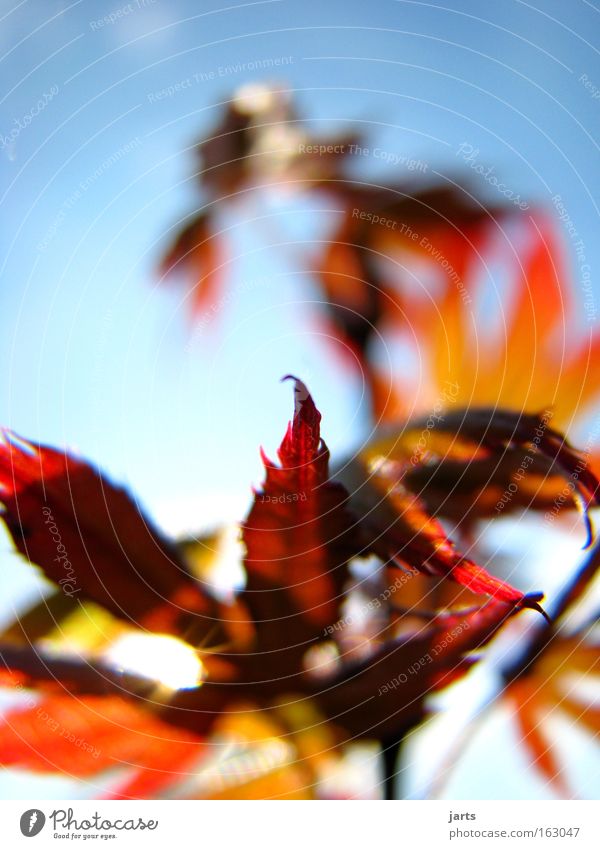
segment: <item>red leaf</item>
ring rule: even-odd
[[[61,586],[67,595],[86,597],[102,605],[116,615],[135,624],[180,635],[191,623],[182,621],[182,613],[192,614],[194,627],[204,635],[213,627],[214,604],[187,571],[177,552],[147,520],[127,493],[109,482],[93,467],[71,455],[11,438],[0,442],[0,497],[4,505],[2,517],[19,551],[31,562],[41,567],[47,577]]]
[[[245,563],[248,577],[244,599],[256,622],[268,620],[280,631],[278,640],[281,645],[281,631],[293,624],[299,625],[298,616],[306,626],[306,633],[318,633],[318,629],[336,619],[347,574],[346,564],[351,551],[349,544],[351,519],[344,507],[348,496],[344,487],[328,480],[329,451],[320,438],[320,415],[304,384],[294,378],[296,397],[295,414],[278,451],[280,466],[263,456],[267,477],[262,490],[256,492],[253,506],[242,530],[247,552]],[[286,622],[286,616],[296,621]]]
[[[345,478],[353,492],[351,504],[359,519],[365,549],[372,551],[389,565],[403,567],[407,565],[425,574],[449,578],[479,594],[487,594],[498,600],[521,607],[527,607],[543,612],[538,604],[542,594],[526,595],[509,584],[491,575],[483,568],[456,550],[440,522],[429,514],[422,501],[399,482],[402,475],[397,469],[397,464],[390,463],[391,473],[383,463],[380,469],[373,472],[356,464],[346,469]]]

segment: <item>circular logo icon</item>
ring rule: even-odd
[[[33,837],[40,833],[44,826],[46,818],[43,812],[38,809],[31,809],[24,812],[20,819],[20,828],[23,835],[29,837]]]

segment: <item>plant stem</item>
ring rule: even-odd
[[[384,769],[384,778],[383,787],[385,800],[396,800],[402,797],[401,793],[397,795],[396,791],[399,775],[403,772],[402,768],[398,766],[401,760],[403,745],[411,731],[418,723],[418,721],[412,721],[393,735],[383,738],[379,741],[382,749],[382,753]]]

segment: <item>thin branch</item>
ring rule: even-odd
[[[16,672],[25,677],[25,686],[34,686],[43,682],[55,683],[67,687],[71,690],[83,695],[101,695],[116,694],[127,697],[145,697],[160,688],[160,682],[141,676],[122,671],[104,663],[78,658],[57,657],[29,646],[22,646],[4,643],[0,645],[0,661],[8,672]]]
[[[583,596],[596,576],[600,566],[600,541],[597,541],[580,567],[556,600],[552,606],[549,622],[545,622],[535,633],[529,645],[518,659],[508,668],[504,672],[503,676],[506,683],[513,681],[525,673],[530,665],[536,661],[540,654],[544,652],[555,636],[565,613],[573,607]]]

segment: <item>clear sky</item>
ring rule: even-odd
[[[299,109],[316,132],[343,131],[358,121],[374,147],[422,160],[429,172],[471,179],[476,190],[493,199],[495,193],[456,154],[463,142],[524,198],[550,206],[558,193],[584,244],[595,287],[600,260],[598,233],[600,62],[593,40],[600,28],[600,10],[588,0],[499,0],[448,0],[439,4],[402,0],[267,1],[241,4],[182,0],[78,0],[0,0],[0,421],[26,437],[76,449],[131,487],[158,523],[173,533],[241,515],[252,485],[260,482],[259,444],[274,453],[292,409],[292,391],[279,377],[292,371],[307,382],[323,414],[323,434],[337,456],[358,443],[368,427],[359,381],[349,381],[315,323],[317,288],[272,241],[289,238],[309,241],[331,224],[323,209],[305,209],[300,217],[263,198],[247,198],[224,224],[230,229],[232,299],[219,312],[206,335],[192,336],[184,289],[157,285],[156,264],[174,225],[199,205],[191,144],[214,124],[222,104],[241,83],[265,79],[265,71],[245,71],[244,64],[285,57],[290,60],[275,77],[293,88]],[[374,181],[410,175],[372,155],[354,162],[354,173]],[[31,592],[30,574],[11,575],[17,564],[0,536],[3,587],[18,594]],[[200,80],[157,102],[152,94],[196,75]],[[574,257],[574,244],[565,230],[565,248]]]

